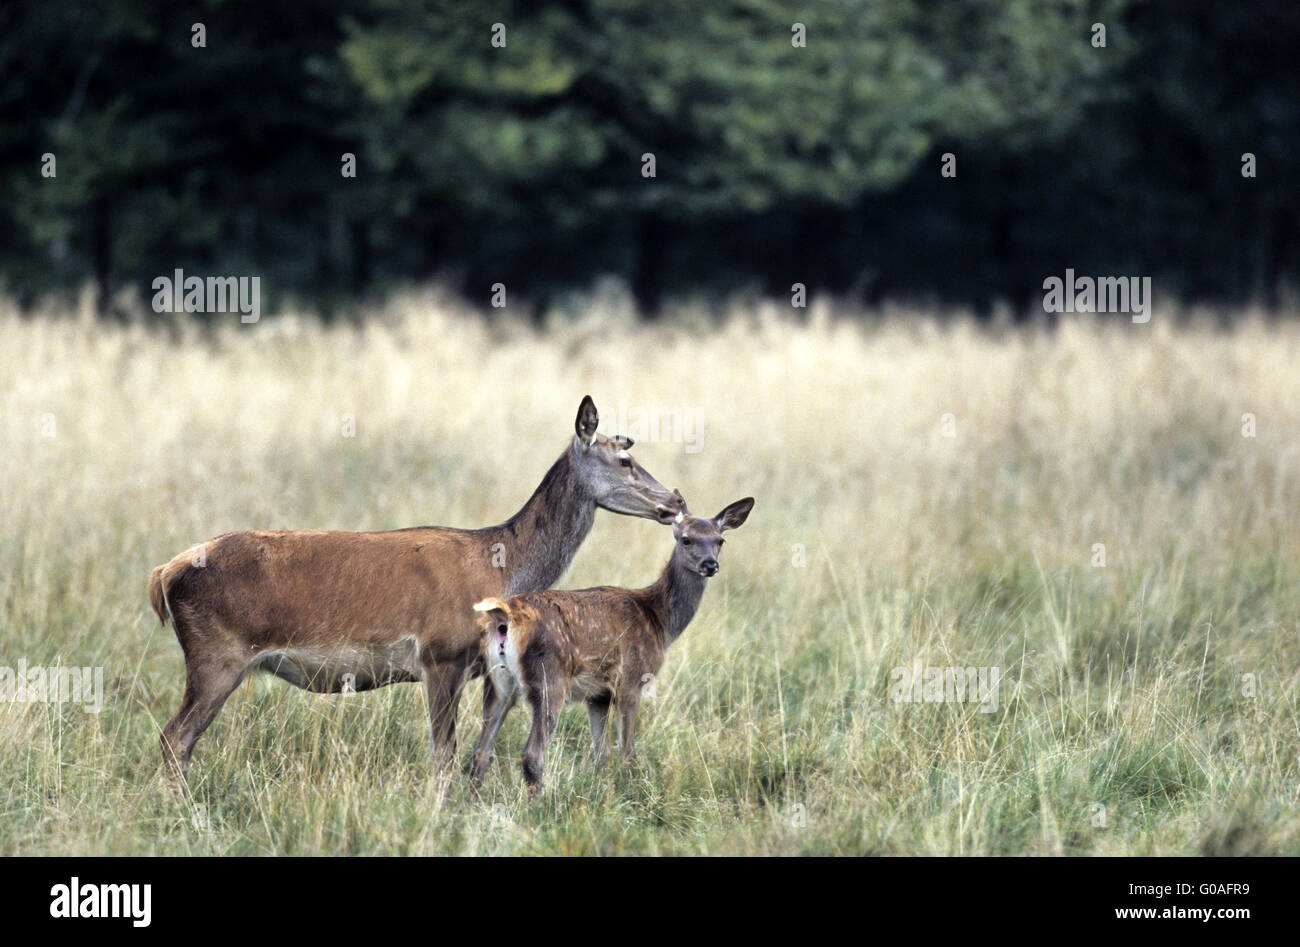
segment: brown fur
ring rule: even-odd
[[[602,765],[607,755],[605,728],[611,702],[617,705],[621,752],[626,761],[634,756],[634,728],[644,689],[661,669],[667,648],[682,633],[696,611],[708,577],[716,573],[722,531],[742,525],[753,505],[752,497],[733,503],[711,520],[683,515],[674,523],[675,549],[657,582],[641,589],[602,587],[577,590],[544,590],[508,598],[490,597],[475,605],[482,657],[489,679],[485,685],[483,730],[475,752],[471,781],[479,786],[501,724],[517,697],[524,695],[533,711],[533,726],[523,757],[524,776],[534,794],[540,788],[545,752],[558,721],[559,710],[567,699],[587,702],[597,766]]]
[[[161,741],[165,766],[173,782],[181,781],[196,741],[249,670],[265,670],[313,691],[363,690],[404,681],[423,681],[428,691],[432,744],[436,762],[443,765],[454,753],[454,725],[459,694],[466,676],[475,673],[480,641],[472,619],[472,605],[487,595],[502,596],[549,586],[560,577],[590,529],[596,507],[665,521],[676,513],[679,501],[627,455],[626,445],[596,433],[597,414],[588,397],[579,410],[574,439],[522,509],[503,525],[474,530],[427,526],[375,533],[310,530],[234,532],[206,542],[199,565],[192,549],[154,569],[149,585],[149,602],[164,624],[169,616],[186,659],[187,683],[180,709],[164,729]]]
[[[155,567],[151,576],[148,592],[151,605],[161,621],[164,626],[170,617],[167,595],[168,590],[182,572],[191,565],[195,555],[194,550],[188,550],[178,554],[165,564]]]

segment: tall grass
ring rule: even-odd
[[[601,312],[541,330],[477,315],[430,293],[399,300],[359,328],[284,317],[247,325],[102,326],[75,315],[27,319],[0,309],[0,664],[103,666],[106,707],[97,715],[70,704],[0,703],[0,852],[49,854],[712,853],[1120,854],[1300,852],[1300,640],[1300,325],[1244,315],[1231,332],[1157,312],[1149,325],[1068,321],[1055,330],[990,330],[910,312],[821,312],[797,326],[766,305],[739,308],[713,328],[687,314],[655,328]],[[348,697],[313,695],[263,676],[238,689],[195,753],[192,802],[179,805],[158,793],[158,730],[179,704],[184,666],[172,631],[160,627],[144,596],[150,568],[193,542],[236,528],[378,529],[430,523],[474,526],[502,520],[521,504],[566,442],[579,398],[591,392],[609,429],[642,408],[699,412],[699,451],[669,439],[638,442],[637,458],[704,513],[752,493],[757,509],[730,540],[695,621],[672,651],[642,717],[638,767],[593,773],[583,711],[564,712],[540,802],[527,804],[518,765],[529,714],[511,715],[481,799],[468,793],[464,773],[477,727],[477,681],[462,703],[457,774],[431,779],[423,690],[410,684]],[[667,529],[603,512],[563,585],[647,584],[672,548]],[[893,668],[922,665],[1001,668],[997,707],[892,701]]]

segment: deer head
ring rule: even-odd
[[[680,494],[674,491],[680,505],[680,510],[673,519],[672,523],[676,546],[674,552],[674,559],[677,565],[706,578],[715,575],[719,569],[718,555],[725,540],[721,537],[724,531],[738,527],[745,522],[754,504],[754,499],[749,497],[733,502],[712,518],[696,517],[691,514]]]
[[[575,423],[575,434],[572,450],[578,479],[594,498],[598,506],[615,513],[644,517],[663,523],[671,523],[680,510],[680,495],[670,491],[662,485],[631,456],[632,439],[624,436],[609,437],[596,431],[599,421],[598,412],[590,396],[586,396],[581,403]]]

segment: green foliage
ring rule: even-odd
[[[792,282],[879,295],[928,293],[965,302],[1025,298],[1062,267],[1157,274],[1188,295],[1267,297],[1298,272],[1296,162],[1300,89],[1285,51],[1300,41],[1300,12],[1281,1],[1246,10],[1205,0],[970,0],[958,4],[925,0],[693,3],[682,0],[582,0],[546,5],[445,0],[312,0],[290,6],[208,0],[182,8],[156,0],[51,5],[23,0],[0,12],[0,281],[22,298],[96,279],[105,307],[114,290],[183,267],[263,275],[273,300],[297,294],[326,304],[398,282],[450,275],[476,296],[497,280],[535,302],[606,272],[626,277],[647,309],[665,292],[730,289],[751,282],[784,293]],[[938,176],[940,155],[957,155],[957,180]],[[1257,154],[1259,178],[1241,178],[1240,155]],[[58,178],[41,177],[41,154],[57,157]],[[356,178],[339,174],[343,153],[357,155]],[[1107,46],[1091,45],[1093,23],[1107,26]],[[191,45],[194,22],[206,26],[206,47]],[[654,154],[655,176],[643,176],[643,155]]]

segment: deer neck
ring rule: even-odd
[[[692,620],[699,606],[707,581],[705,577],[688,569],[679,562],[675,552],[657,583],[655,588],[662,629],[665,637],[664,646],[671,645],[682,633]]]
[[[596,507],[595,499],[582,483],[575,465],[572,445],[552,466],[525,505],[506,522],[492,531],[502,548],[493,547],[491,555],[503,554],[506,577],[506,595],[522,594],[548,588],[555,584],[569,567],[578,549],[592,528]]]

